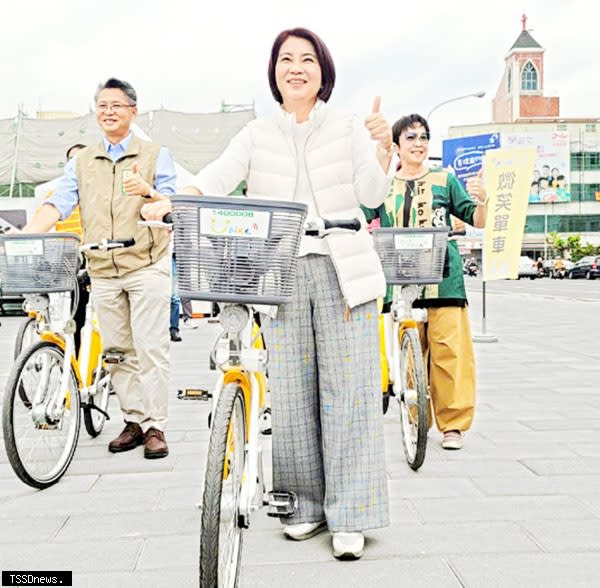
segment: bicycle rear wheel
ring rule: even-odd
[[[10,373],[6,389],[2,413],[4,441],[10,463],[18,477],[28,485],[41,489],[48,487],[57,482],[67,470],[73,457],[77,443],[80,425],[80,401],[77,380],[70,366],[67,389],[62,407],[52,415],[48,408],[56,394],[61,394],[60,386],[64,365],[64,352],[57,344],[44,341],[35,344],[21,354]],[[23,401],[23,394],[29,401]]]
[[[208,452],[204,487],[200,541],[200,564],[199,571],[201,588],[233,588],[237,586],[240,572],[242,545],[242,529],[239,524],[239,502],[245,458],[246,425],[244,396],[241,387],[233,382],[224,386],[219,397],[213,418]]]
[[[423,463],[426,450],[428,428],[428,407],[429,401],[421,348],[417,330],[413,328],[407,328],[402,333],[400,344],[400,392],[399,396],[403,446],[408,465],[416,471]]]
[[[87,401],[87,406],[83,405],[83,410],[84,424],[87,432],[92,438],[96,437],[101,433],[107,418],[105,414],[108,410],[109,398],[112,391],[112,386],[110,374],[105,368],[98,368],[100,372],[97,377],[94,393],[90,395]]]

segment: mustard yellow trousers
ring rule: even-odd
[[[433,414],[438,429],[442,432],[452,430],[467,431],[471,426],[474,415],[476,392],[476,378],[474,354],[468,309],[459,307],[428,308],[428,323],[419,323],[420,338],[426,366],[428,366],[429,384]]]

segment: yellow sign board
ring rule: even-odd
[[[484,175],[486,191],[489,196],[484,234],[483,251],[483,281],[489,281],[510,278],[517,279],[531,179],[531,170],[535,166],[536,151],[534,147],[521,148],[495,149],[486,151],[484,158]]]

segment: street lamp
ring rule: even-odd
[[[427,120],[429,120],[433,112],[442,106],[449,103],[467,98],[474,97],[481,98],[485,96],[485,91],[478,91],[480,92],[471,93],[464,95],[459,96],[448,99],[434,106],[429,112],[427,116]]]

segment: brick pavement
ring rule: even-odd
[[[475,424],[461,452],[442,451],[438,432],[431,432],[425,465],[415,474],[405,465],[401,450],[396,406],[386,417],[386,457],[390,483],[392,526],[368,533],[365,557],[358,562],[342,563],[332,559],[327,533],[300,544],[282,539],[278,522],[257,512],[245,539],[241,587],[399,587],[553,587],[594,586],[600,584],[600,352],[597,333],[600,326],[600,295],[593,293],[577,304],[566,298],[520,296],[508,283],[505,292],[488,295],[488,329],[500,337],[498,343],[477,343],[479,397]],[[217,328],[204,320],[199,330],[183,332],[184,342],[173,346],[174,370],[170,393],[169,457],[163,460],[143,460],[142,449],[115,456],[106,451],[106,443],[122,428],[116,409],[102,436],[91,441],[83,430],[71,469],[59,484],[40,493],[16,480],[4,453],[0,450],[0,569],[48,570],[65,569],[74,571],[74,587],[197,587],[199,509],[208,436],[206,402],[176,400],[177,388],[211,385],[215,377],[205,358]],[[0,332],[0,384],[4,389],[12,343],[20,319],[3,317]],[[471,282],[474,330],[478,329],[480,306],[477,280]]]

